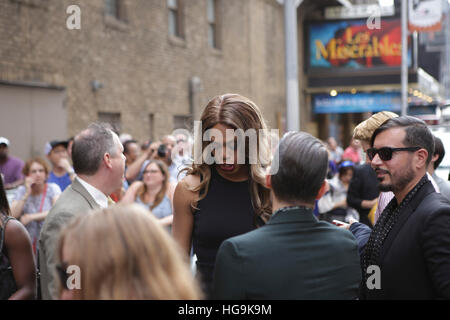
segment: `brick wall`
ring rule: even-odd
[[[64,87],[67,95],[66,104],[68,112],[68,134],[73,135],[97,119],[98,112],[121,112],[121,128],[141,141],[150,135],[150,114],[154,115],[154,132],[157,137],[172,131],[174,115],[190,115],[189,80],[194,76],[200,78],[202,85],[195,107],[196,113],[200,113],[208,100],[216,95],[229,92],[241,93],[254,100],[261,108],[270,126],[276,127],[276,112],[284,112],[285,97],[283,14],[282,7],[274,0],[221,0],[221,50],[209,48],[207,37],[207,0],[184,0],[184,39],[170,37],[168,33],[168,12],[166,0],[122,0],[126,22],[104,15],[104,0],[1,0],[0,5],[0,81],[13,82],[31,82],[47,85]],[[66,25],[66,8],[74,3],[81,8],[81,30],[67,30]],[[94,92],[91,86],[93,80],[103,83],[103,87]]]

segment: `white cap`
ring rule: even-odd
[[[4,145],[9,146],[10,143],[8,139],[4,137],[0,137],[0,144],[6,144]]]

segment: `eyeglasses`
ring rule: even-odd
[[[384,161],[388,161],[392,159],[393,152],[402,151],[410,151],[410,152],[419,150],[422,147],[409,147],[399,148],[383,147],[378,149],[374,148],[370,148],[367,150],[367,154],[368,158],[372,161],[376,154],[378,154],[381,160]]]
[[[146,170],[142,172],[144,173],[142,174],[145,174],[152,173],[152,174],[160,172],[161,171],[155,170]]]
[[[67,265],[63,263],[59,265],[56,265],[56,269],[61,285],[63,289],[69,290],[67,286],[67,281],[69,277],[68,273],[67,272]]]

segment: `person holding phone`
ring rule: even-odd
[[[11,206],[11,210],[12,216],[19,220],[26,228],[32,241],[33,251],[36,257],[37,248],[41,229],[44,221],[49,211],[56,201],[61,192],[60,187],[56,184],[47,182],[49,171],[47,164],[42,158],[34,158],[27,161],[23,169],[23,173],[25,177],[25,184],[19,187],[13,200]]]

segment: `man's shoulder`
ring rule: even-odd
[[[24,165],[24,161],[21,159],[17,157],[12,156],[8,156],[8,160],[7,161],[11,164],[18,167],[23,167]]]
[[[441,193],[431,192],[423,198],[416,208],[414,208],[414,215],[416,218],[414,221],[423,225],[428,225],[429,222],[436,219],[440,220],[440,218],[447,219],[447,217],[450,217],[450,204],[449,200],[444,197]]]
[[[440,192],[446,199],[450,201],[450,182],[443,179],[439,177],[435,178],[435,180],[439,188]]]
[[[430,213],[430,212],[438,210],[450,210],[450,203],[441,193],[435,192],[431,192],[425,196],[420,203],[417,208],[423,209],[422,211]]]
[[[241,235],[230,238],[224,241],[236,248],[236,249],[246,251],[247,248],[253,251],[260,249],[265,250],[274,240],[283,241],[292,241],[292,233],[288,231],[286,232],[280,232],[279,227],[283,228],[296,225],[295,223],[287,223],[283,224],[277,224],[275,225],[267,224],[257,229]],[[334,226],[330,223],[323,221],[319,221],[307,230],[298,233],[298,241],[314,241],[318,240],[332,243],[338,246],[343,246],[347,245],[352,246],[356,245],[356,240],[352,233],[348,230]]]
[[[54,219],[57,219],[59,214],[72,215],[84,210],[89,210],[91,209],[88,201],[78,192],[73,189],[72,186],[68,186],[61,194],[55,204],[50,211],[45,221],[50,221]]]
[[[264,243],[272,236],[267,232],[270,227],[269,225],[264,225],[264,226],[243,234],[232,237],[227,239],[222,243],[221,247],[232,247],[236,250],[241,252],[248,251],[249,248],[253,251],[257,250],[261,247],[265,247]]]

